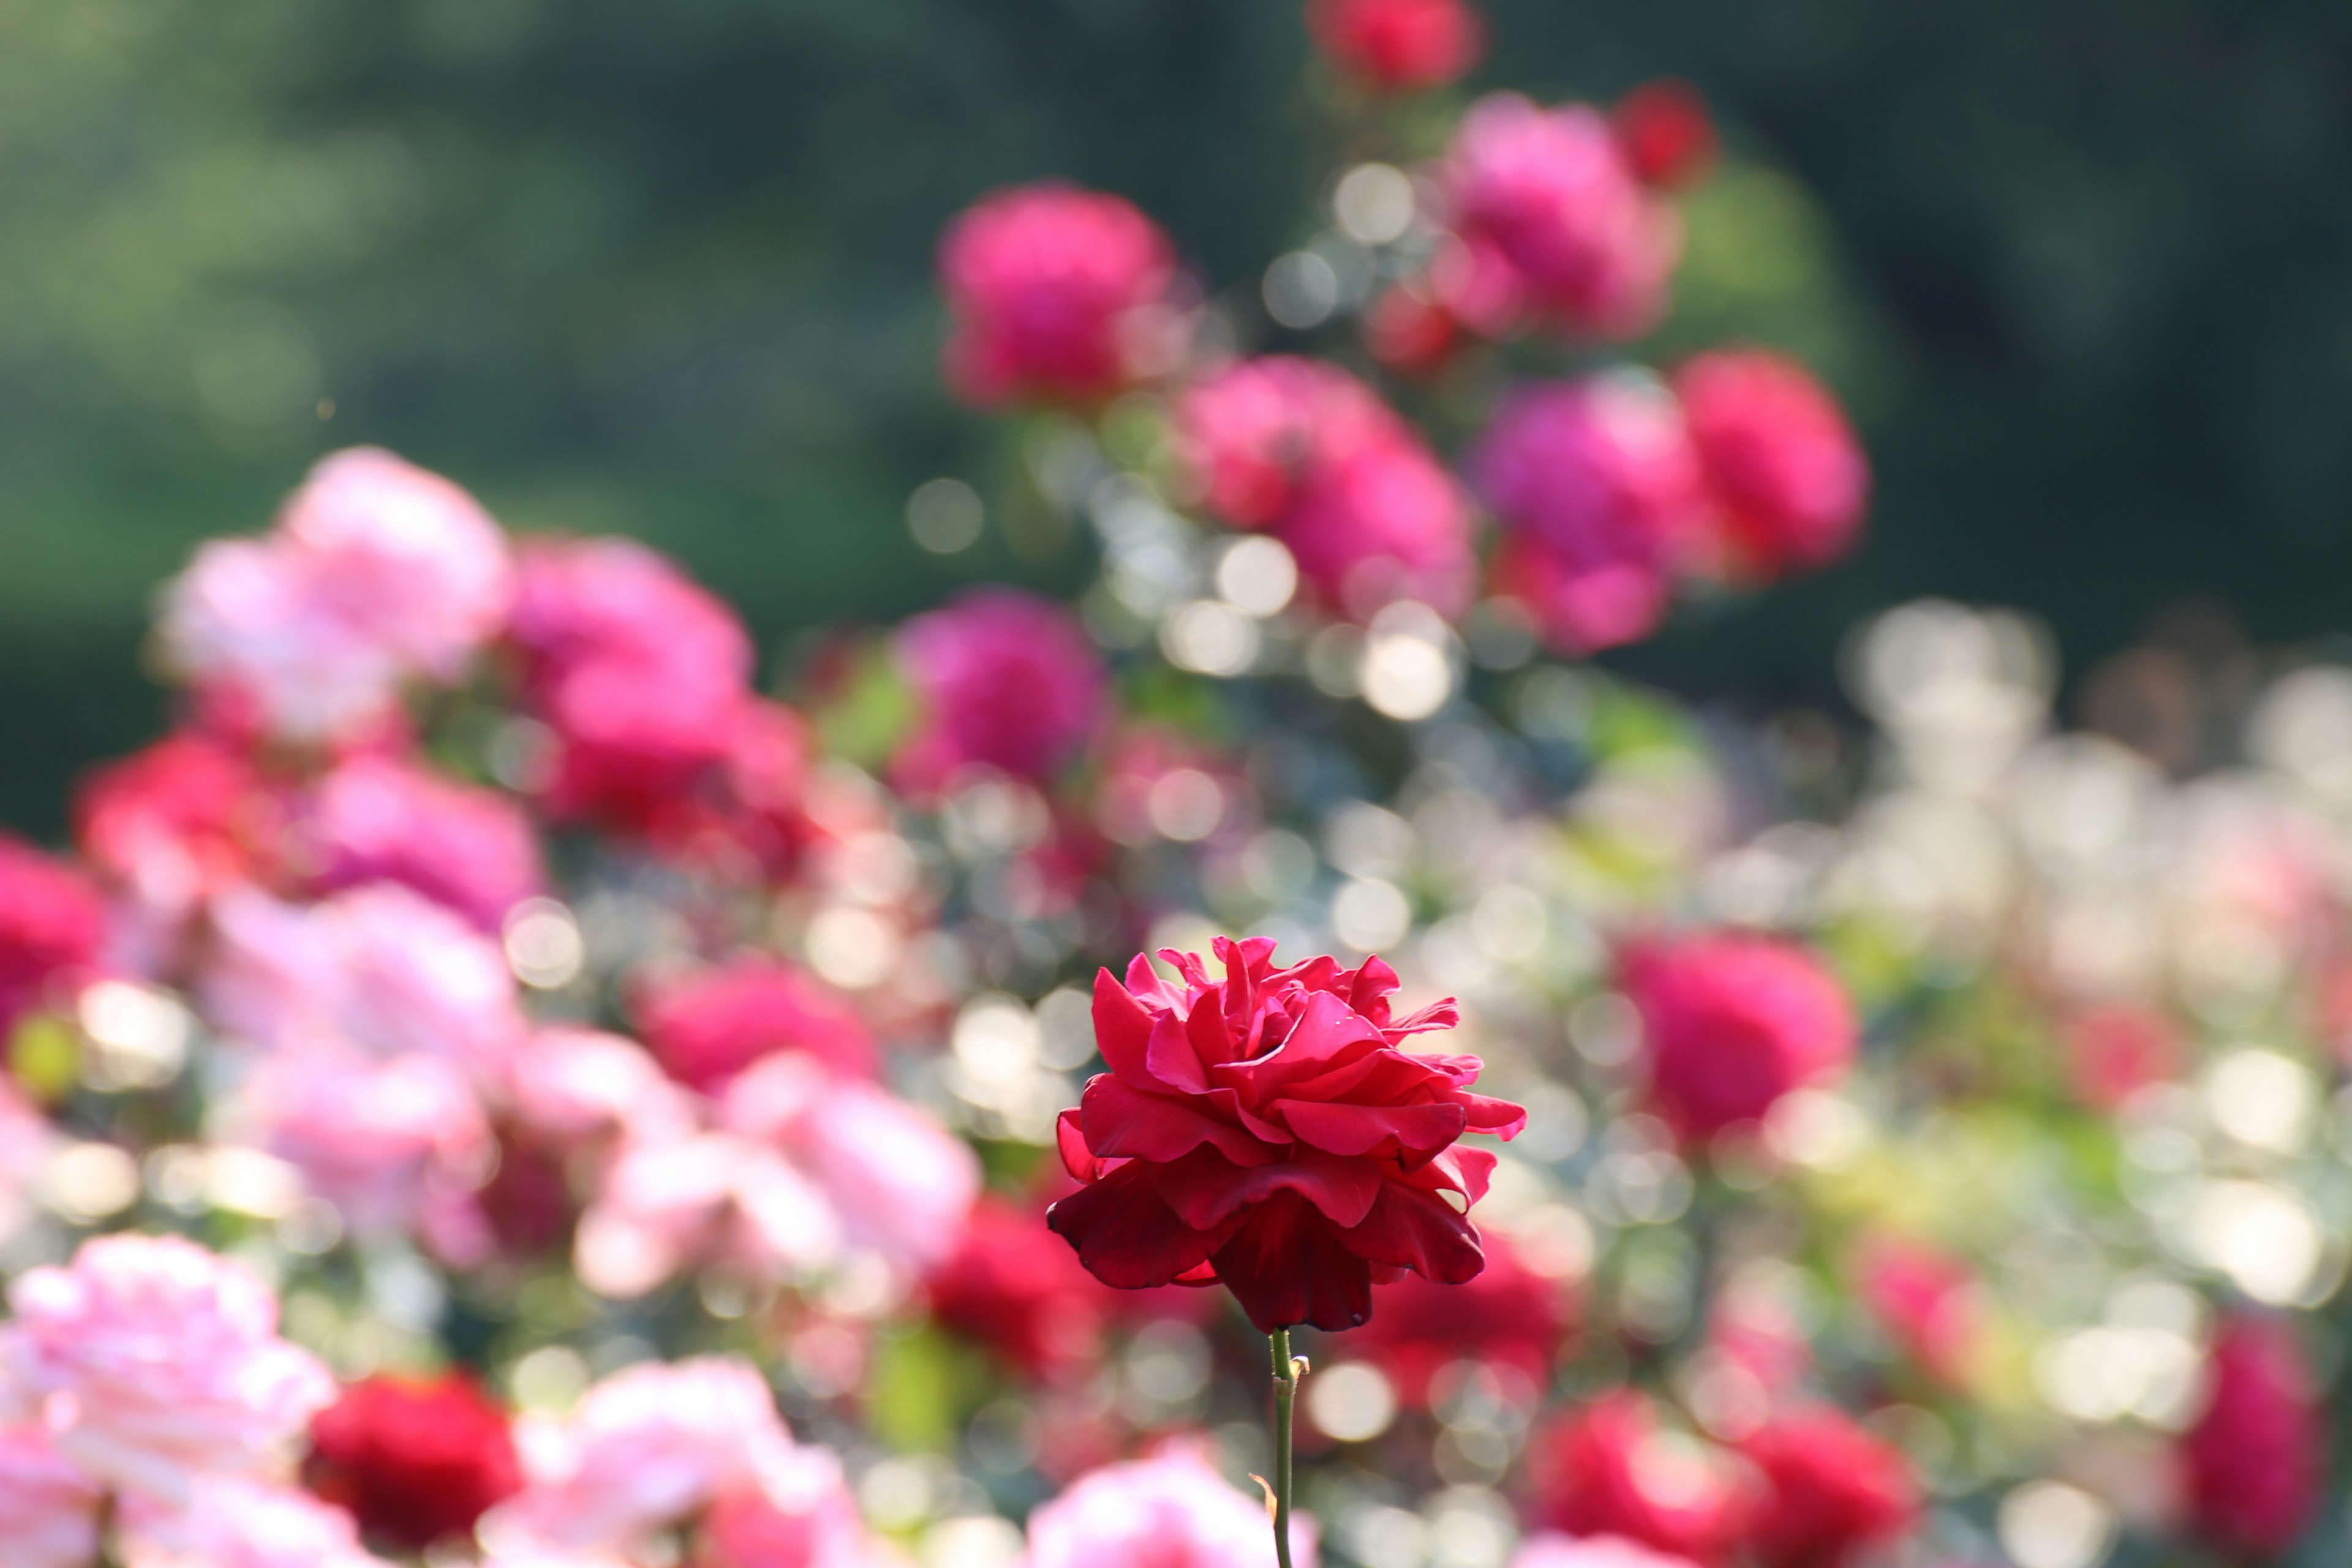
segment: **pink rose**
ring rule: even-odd
[[[1673,1442],[1647,1395],[1624,1388],[1559,1415],[1538,1435],[1528,1462],[1537,1519],[1545,1526],[1572,1535],[1620,1536],[1703,1565],[1721,1563],[1743,1522],[1745,1499],[1730,1468],[1712,1451],[1685,1449]]]
[[[1175,1447],[1150,1459],[1106,1466],[1083,1477],[1031,1515],[1028,1529],[1028,1568],[1270,1568],[1276,1559],[1262,1500],[1231,1486],[1196,1451]],[[1294,1515],[1291,1548],[1294,1568],[1313,1568],[1318,1558],[1312,1521]]]
[[[762,1465],[792,1452],[792,1440],[775,1409],[770,1388],[755,1368],[741,1360],[706,1357],[672,1363],[640,1363],[597,1383],[569,1416],[527,1415],[515,1428],[527,1483],[523,1491],[494,1510],[483,1523],[483,1538],[501,1549],[508,1541],[629,1552],[655,1532],[689,1522],[725,1492],[758,1483]]]
[[[1110,396],[1147,371],[1154,307],[1160,307],[1176,274],[1172,247],[1159,227],[1123,198],[1048,182],[992,193],[957,216],[941,238],[938,279],[956,327],[944,353],[945,377],[961,398],[985,406],[1029,397],[1089,403]]]
[[[1212,510],[1237,526],[1270,530],[1290,549],[1307,584],[1324,604],[1362,613],[1397,596],[1414,597],[1452,614],[1465,605],[1475,577],[1467,498],[1413,429],[1369,388],[1336,365],[1293,356],[1266,356],[1233,366],[1186,392],[1179,409],[1179,446]]]
[[[2305,1534],[2325,1506],[2329,1489],[2329,1437],[2324,1393],[2313,1375],[2293,1322],[2242,1311],[2224,1319],[2208,1358],[2206,1406],[2178,1447],[2193,1531],[2218,1552],[2233,1559],[2262,1560],[2284,1555]]]
[[[700,1089],[717,1091],[742,1070],[771,1053],[785,1050],[801,1051],[837,1071],[859,1076],[874,1070],[875,1047],[869,1030],[848,1001],[801,969],[773,958],[747,954],[709,969],[662,975],[640,989],[632,1009],[650,1049],[675,1079]]]
[[[754,651],[732,611],[657,553],[630,540],[539,540],[525,548],[511,636],[522,660],[524,709],[551,731],[556,743],[541,792],[548,809],[561,818],[587,818],[614,828],[641,832],[732,755],[749,709]]]
[[[1404,92],[1444,85],[1467,74],[1485,51],[1485,28],[1479,14],[1463,0],[1310,0],[1307,11],[1308,30],[1318,48],[1349,76],[1380,91]]]
[[[576,1027],[558,1026],[539,1030],[513,1058],[504,1096],[523,1126],[565,1145],[582,1143],[623,1131],[656,1126],[678,1128],[690,1127],[696,1115],[688,1092],[665,1076],[657,1063],[638,1045],[621,1037]]]
[[[111,1486],[177,1504],[188,1499],[192,1474],[260,1470],[303,1431],[311,1415],[334,1399],[333,1380],[311,1356],[278,1338],[277,1300],[251,1270],[182,1239],[125,1234],[87,1241],[68,1268],[38,1268],[19,1278],[8,1292],[16,1315],[0,1340],[0,1355],[20,1393],[36,1403],[58,1453]]]
[[[107,937],[106,910],[97,889],[81,872],[0,831],[0,1040],[5,1040],[19,1017],[43,1005],[68,1003],[100,963]]]
[[[1522,386],[1507,397],[1468,461],[1476,484],[1508,531],[1496,568],[1497,588],[1527,604],[1550,643],[1568,652],[1588,652],[1635,640],[1654,630],[1667,606],[1675,572],[1695,551],[1706,518],[1699,470],[1675,401],[1654,383],[1634,375],[1612,374]]]
[[[1763,574],[1823,565],[1852,550],[1862,528],[1870,479],[1868,462],[1843,410],[1833,396],[1803,366],[1775,353],[1749,351],[1711,353],[1694,359],[1676,374],[1675,383],[1695,447],[1718,506],[1727,542],[1736,558]]]
[[[198,1479],[187,1505],[173,1510],[136,1501],[123,1510],[124,1568],[394,1568],[362,1546],[354,1521],[347,1512],[301,1491],[246,1479],[208,1477]]]
[[[1903,1452],[1834,1407],[1823,1405],[1780,1413],[1739,1443],[1740,1453],[1764,1482],[1744,1534],[1759,1568],[1845,1568],[1872,1548],[1888,1545],[1908,1529],[1920,1510],[1920,1493]]]
[[[1854,1268],[1855,1292],[1886,1335],[1924,1373],[1949,1386],[1962,1384],[1971,1370],[1984,1325],[1983,1302],[1974,1274],[1965,1260],[1919,1242],[1881,1236],[1864,1247]]]
[[[919,726],[892,761],[892,773],[916,792],[936,791],[966,767],[989,767],[1044,784],[1076,759],[1100,730],[1109,712],[1108,681],[1099,655],[1073,615],[1059,604],[1023,591],[997,586],[966,590],[945,606],[908,620],[896,635],[895,648],[922,711]]]
[[[1789,1092],[1836,1079],[1858,1049],[1858,1026],[1844,991],[1818,958],[1792,942],[1727,931],[1634,945],[1622,960],[1622,980],[1642,1017],[1651,1106],[1685,1138],[1700,1142],[1738,1122],[1759,1121]]]
[[[749,1483],[740,1483],[718,1496],[703,1518],[698,1568],[879,1568],[884,1560],[868,1535],[835,1456],[824,1449],[799,1447],[762,1453]]]
[[[382,1061],[341,1052],[296,1050],[262,1061],[242,1087],[241,1105],[261,1146],[301,1170],[310,1191],[332,1203],[353,1230],[364,1235],[398,1234],[416,1227],[435,1204],[460,1201],[488,1174],[494,1150],[490,1128],[471,1084],[459,1068],[443,1058],[413,1053]]]
[[[47,1433],[37,1426],[0,1427],[0,1542],[5,1542],[9,1568],[89,1568],[99,1552],[100,1486],[55,1450]]]
[[[1686,1558],[1664,1554],[1622,1536],[1601,1535],[1579,1539],[1546,1531],[1526,1539],[1510,1561],[1507,1568],[1696,1568]]]
[[[320,780],[311,795],[303,835],[318,860],[317,885],[330,890],[378,880],[401,883],[464,915],[486,931],[497,931],[510,908],[543,887],[539,848],[529,819],[510,796],[443,777],[412,763],[371,754],[344,762]]]
[[[1603,115],[1583,104],[1547,110],[1517,94],[1498,93],[1481,100],[1465,115],[1436,174],[1444,216],[1459,244],[1439,257],[1432,279],[1441,300],[1454,316],[1487,336],[1506,336],[1533,321],[1608,338],[1638,337],[1662,315],[1669,279],[1682,251],[1682,226],[1675,210],[1639,181]]]

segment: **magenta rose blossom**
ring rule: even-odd
[[[2233,1560],[2261,1560],[2283,1555],[2305,1534],[2326,1503],[2329,1445],[2324,1396],[2290,1322],[2244,1312],[2224,1319],[2209,1356],[2207,1405],[2179,1448],[2189,1510],[2197,1535]]]
[[[921,793],[937,789],[967,766],[989,767],[1042,783],[1076,759],[1101,728],[1109,711],[1108,678],[1099,655],[1075,617],[1059,604],[1023,591],[985,586],[963,593],[940,608],[911,618],[897,632],[895,648],[922,710],[921,721],[893,760],[892,772],[906,786]]]
[[[956,327],[943,356],[947,381],[961,398],[984,406],[1028,397],[1090,404],[1113,395],[1139,377],[1150,358],[1155,313],[1176,274],[1173,247],[1160,228],[1125,199],[1053,181],[992,193],[956,217],[941,239],[938,277]]]
[[[1622,339],[1644,332],[1663,312],[1668,281],[1681,253],[1683,226],[1674,208],[1641,183],[1605,117],[1587,105],[1546,110],[1517,94],[1501,93],[1481,100],[1465,118],[1436,174],[1444,217],[1459,244],[1439,256],[1431,276],[1440,299],[1455,318],[1487,336],[1506,336],[1530,323],[1554,324],[1573,332]]]
[[[847,1000],[808,973],[781,960],[754,953],[708,969],[662,975],[640,989],[631,1008],[651,1053],[678,1082],[716,1093],[745,1068],[775,1051],[798,1051],[849,1075],[872,1073],[876,1050],[869,1030]]]
[[[1824,565],[1852,550],[1862,529],[1870,480],[1868,462],[1837,400],[1805,368],[1778,354],[1753,351],[1705,353],[1683,367],[1674,379],[1691,439],[1717,501],[1728,548],[1743,565],[1765,574]]]
[[[1622,978],[1643,1019],[1651,1106],[1687,1139],[1705,1140],[1734,1123],[1761,1120],[1782,1097],[1797,1089],[1834,1079],[1852,1062],[1859,1043],[1856,1019],[1843,988],[1816,956],[1791,942],[1727,931],[1634,946],[1623,959]]]
[[[1522,386],[1508,396],[1468,459],[1474,480],[1507,531],[1495,567],[1498,590],[1525,603],[1550,645],[1580,654],[1634,641],[1655,628],[1669,604],[1675,571],[1697,552],[1708,515],[1701,475],[1680,411],[1664,389],[1644,376],[1612,374]]]
[[[413,888],[494,932],[515,904],[542,889],[539,848],[529,819],[511,796],[437,775],[417,763],[372,754],[347,761],[321,779],[310,799],[306,836],[319,858],[319,885],[331,890],[374,880],[395,881]]]
[[[79,870],[5,833],[0,833],[0,1041],[4,1041],[18,1017],[47,1002],[62,1002],[99,965],[107,935],[106,910],[96,888]]]
[[[192,1473],[261,1470],[335,1395],[334,1381],[314,1357],[278,1338],[277,1299],[250,1269],[177,1237],[118,1235],[86,1242],[68,1267],[37,1268],[17,1279],[8,1293],[16,1317],[0,1334],[0,1357],[16,1391],[34,1404],[59,1454],[111,1486],[173,1503],[186,1500]]]
[[[1345,73],[1378,91],[1402,92],[1439,86],[1459,79],[1476,64],[1485,48],[1485,29],[1478,13],[1462,0],[1309,0],[1307,23],[1316,46]]]
[[[1908,1528],[1920,1510],[1919,1490],[1902,1451],[1832,1406],[1821,1405],[1782,1412],[1740,1442],[1739,1451],[1764,1484],[1744,1534],[1759,1568],[1845,1568],[1871,1548],[1888,1543]]]
[[[1087,1082],[1080,1107],[1062,1113],[1058,1131],[1062,1160],[1084,1188],[1052,1206],[1047,1222],[1104,1282],[1125,1289],[1223,1281],[1264,1332],[1307,1322],[1328,1330],[1352,1328],[1371,1313],[1371,1284],[1410,1271],[1450,1284],[1473,1279],[1484,1265],[1478,1233],[1464,1212],[1484,1194],[1496,1156],[1454,1145],[1467,1131],[1514,1136],[1526,1122],[1519,1107],[1468,1091],[1483,1066],[1475,1057],[1406,1053],[1402,1041],[1456,1023],[1451,998],[1392,1021],[1396,973],[1375,957],[1351,971],[1327,956],[1276,969],[1269,938],[1214,942],[1227,977],[1213,982],[1198,954],[1161,952],[1181,981],[1167,983],[1139,955],[1122,985],[1107,969],[1097,975],[1093,1009],[1097,1043],[1110,1069]]]
[[[1084,1475],[1058,1497],[1038,1508],[1030,1518],[1028,1568],[1270,1568],[1276,1558],[1262,1503],[1231,1486],[1198,1452],[1175,1447],[1150,1459],[1109,1465]],[[1295,1568],[1316,1568],[1316,1544],[1310,1522],[1294,1519],[1290,1551]]]

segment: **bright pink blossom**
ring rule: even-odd
[[[106,910],[97,889],[80,871],[5,833],[0,833],[0,1040],[4,1042],[18,1017],[44,1005],[67,1002],[100,964],[107,935]]]
[[[91,773],[75,794],[75,843],[90,864],[140,905],[167,920],[184,916],[208,896],[262,874],[282,818],[282,805],[245,754],[201,732],[183,731]]]
[[[892,773],[908,788],[927,793],[942,787],[963,768],[988,767],[1043,784],[1076,759],[1099,731],[1109,714],[1108,682],[1100,656],[1074,616],[1054,601],[1012,588],[983,587],[967,591],[939,609],[914,617],[898,628],[894,647],[920,708],[919,725],[892,763]]]
[[[558,817],[588,819],[610,827],[641,832],[730,759],[751,706],[752,645],[732,611],[663,557],[631,540],[538,540],[525,549],[511,634],[522,664],[524,709],[551,732],[554,746],[539,784],[548,810]]]
[[[1863,523],[1870,480],[1868,462],[1837,400],[1805,368],[1777,353],[1749,351],[1705,353],[1684,365],[1674,380],[1692,442],[1717,506],[1728,549],[1737,562],[1762,574],[1822,566],[1852,551]]]
[[[1509,1242],[1490,1235],[1484,1239],[1485,1268],[1475,1279],[1459,1285],[1444,1285],[1413,1274],[1374,1291],[1372,1319],[1345,1342],[1348,1349],[1383,1369],[1408,1406],[1427,1407],[1433,1375],[1451,1363],[1465,1360],[1511,1369],[1537,1389],[1549,1387],[1557,1352],[1576,1321],[1576,1300],[1568,1282],[1528,1268]]]
[[[1864,1247],[1855,1268],[1856,1292],[1884,1331],[1912,1363],[1932,1378],[1956,1385],[1969,1375],[1984,1326],[1982,1297],[1974,1274],[1964,1259],[1916,1241],[1883,1236]]]
[[[1198,1453],[1180,1447],[1146,1460],[1106,1466],[1085,1476],[1030,1515],[1028,1568],[1272,1568],[1276,1556],[1262,1502],[1227,1483]],[[1293,1514],[1291,1550],[1294,1568],[1314,1568],[1317,1556],[1312,1521]]]
[[[703,1517],[696,1568],[880,1568],[898,1560],[879,1551],[868,1534],[835,1456],[823,1449],[797,1447],[762,1454],[750,1481],[719,1493]]]
[[[1638,1391],[1619,1390],[1561,1415],[1538,1436],[1528,1460],[1537,1516],[1544,1525],[1570,1534],[1622,1537],[1704,1564],[1720,1563],[1740,1527],[1744,1498],[1735,1475],[1719,1457],[1664,1428],[1653,1403]]]
[[[57,1453],[47,1432],[37,1425],[0,1427],[0,1542],[5,1542],[9,1568],[90,1568],[100,1545],[99,1511],[102,1488],[79,1467]]]
[[[1485,28],[1479,14],[1463,0],[1309,0],[1307,24],[1317,45],[1343,72],[1376,89],[1396,93],[1445,85],[1467,74],[1485,52]]]
[[[182,1239],[125,1234],[87,1241],[68,1267],[38,1268],[20,1277],[8,1292],[16,1318],[0,1335],[0,1357],[18,1394],[33,1403],[59,1453],[111,1487],[174,1503],[188,1498],[192,1474],[264,1469],[334,1394],[333,1380],[312,1357],[278,1337],[278,1301],[251,1270]]]
[[[125,1509],[123,1568],[394,1568],[362,1547],[354,1521],[345,1510],[298,1490],[245,1478],[206,1477],[197,1480],[186,1506],[167,1509],[138,1501]]]
[[[861,1076],[874,1069],[875,1047],[870,1032],[849,1002],[809,973],[779,959],[747,954],[715,967],[662,975],[641,988],[632,1009],[648,1047],[675,1079],[713,1093],[751,1064],[777,1051],[800,1051],[840,1072]]]
[[[1793,942],[1724,931],[1633,945],[1623,958],[1622,980],[1642,1016],[1650,1105],[1686,1138],[1702,1141],[1738,1122],[1760,1121],[1790,1091],[1834,1080],[1852,1061],[1858,1047],[1858,1028],[1852,1006],[1840,984],[1817,957]]]
[[[1150,339],[1166,331],[1163,302],[1176,274],[1173,248],[1160,227],[1121,197],[1049,182],[994,192],[957,216],[941,239],[938,277],[956,327],[943,355],[948,384],[965,400],[984,406],[1029,398],[1089,403],[1112,395],[1144,374],[1156,354]]]
[[[1477,1230],[1463,1213],[1484,1194],[1495,1155],[1454,1145],[1466,1131],[1515,1135],[1526,1120],[1518,1107],[1468,1091],[1482,1068],[1476,1057],[1405,1052],[1408,1037],[1453,1027],[1458,1016],[1451,999],[1392,1020],[1396,973],[1375,957],[1353,971],[1325,956],[1277,970],[1271,939],[1217,940],[1213,949],[1226,978],[1213,982],[1200,956],[1166,950],[1160,955],[1181,977],[1170,984],[1138,955],[1123,986],[1107,969],[1097,973],[1093,1008],[1097,1039],[1110,1070],[1088,1080],[1080,1108],[1063,1112],[1058,1131],[1063,1162],[1085,1187],[1053,1205],[1048,1220],[1097,1278],[1120,1289],[1223,1281],[1263,1331],[1307,1322],[1335,1331],[1360,1324],[1371,1311],[1371,1283],[1409,1270],[1452,1284],[1474,1278],[1484,1265]]]
[[[1436,174],[1444,218],[1458,243],[1440,256],[1431,276],[1440,299],[1455,317],[1486,335],[1500,337],[1536,322],[1608,338],[1635,337],[1654,324],[1663,311],[1668,280],[1681,253],[1682,226],[1675,210],[1639,181],[1604,117],[1586,105],[1547,110],[1515,93],[1483,98],[1465,116]]]
[[[1663,1554],[1643,1544],[1619,1536],[1602,1535],[1578,1539],[1550,1531],[1541,1531],[1527,1539],[1510,1561],[1507,1568],[1695,1568],[1688,1559]]]
[[[2325,1400],[2291,1322],[2242,1311],[2224,1320],[2209,1356],[2206,1406],[2179,1447],[2193,1531],[2216,1550],[2236,1560],[2265,1560],[2284,1555],[2305,1535],[2326,1504],[2329,1446]]]
[[[1655,628],[1668,604],[1676,570],[1696,552],[1707,516],[1699,469],[1676,404],[1657,384],[1635,375],[1612,374],[1521,386],[1506,400],[1468,461],[1475,481],[1508,531],[1496,570],[1499,590],[1524,602],[1550,643],[1567,652],[1588,652],[1636,640]]]
[[[330,890],[378,880],[404,883],[466,916],[486,931],[497,931],[509,909],[542,888],[541,856],[530,821],[514,800],[501,793],[436,775],[421,765],[383,756],[362,756],[342,763],[320,780],[312,794],[301,834],[315,857],[318,885]]]
[[[1920,1492],[1903,1453],[1832,1406],[1813,1406],[1779,1415],[1740,1442],[1740,1453],[1764,1482],[1744,1537],[1759,1568],[1847,1568],[1870,1549],[1887,1544],[1907,1529],[1920,1510]]]

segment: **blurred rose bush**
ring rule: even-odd
[[[372,449],[326,458],[263,534],[206,544],[163,596],[156,646],[181,689],[173,732],[87,781],[64,853],[0,839],[0,1562],[19,1568],[345,1568],[396,1561],[526,1568],[1216,1568],[1266,1563],[1264,1329],[1309,1322],[1296,1559],[1352,1568],[2093,1568],[2102,1561],[2333,1562],[2337,1295],[2352,1231],[2343,1066],[2352,1047],[2352,675],[2335,664],[2142,649],[2108,733],[2055,728],[2046,639],[2015,616],[1920,603],[1856,628],[1844,673],[1866,731],[1811,713],[1705,721],[1576,659],[1856,546],[1870,471],[1838,400],[1790,353],[1733,343],[1645,363],[1709,170],[1752,155],[1675,82],[1601,107],[1448,96],[1486,37],[1457,0],[1318,0],[1307,13],[1352,150],[1311,236],[1248,293],[1217,292],[1136,206],[1058,183],[989,194],[949,226],[940,256],[949,385],[1020,424],[1018,513],[1068,521],[1070,597],[975,586],[896,628],[838,632],[775,688],[724,601],[630,541],[510,535],[459,485]],[[942,479],[909,505],[918,542],[952,553],[987,525],[976,491]],[[2195,714],[2204,752],[2131,728],[2147,712]]]

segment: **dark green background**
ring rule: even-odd
[[[922,558],[899,521],[903,497],[928,476],[1001,470],[1005,432],[950,406],[935,385],[929,251],[941,220],[989,184],[1055,172],[1128,194],[1166,222],[1209,285],[1245,296],[1267,258],[1301,237],[1329,154],[1289,0],[0,0],[0,819],[52,833],[71,775],[153,731],[163,700],[136,670],[149,595],[202,535],[254,527],[316,452],[370,439],[460,477],[515,525],[633,530],[681,554],[773,639],[826,617],[896,616],[975,571],[1020,569],[994,542],[953,564]],[[1864,610],[1926,592],[2025,605],[2050,620],[2076,670],[2184,596],[2218,596],[2265,641],[2339,626],[2352,552],[2352,133],[2346,79],[2352,6],[2286,0],[1493,0],[1496,47],[1477,84],[1604,97],[1665,70],[1692,77],[1722,106],[1741,156],[1695,222],[1692,310],[1674,331],[1754,330],[1808,350],[1854,399],[1881,476],[1874,537],[1860,559],[1817,580],[1690,618],[1629,663],[1685,690],[1762,700],[1829,692],[1837,638]],[[1769,239],[1802,264],[1759,294],[1740,258]]]

